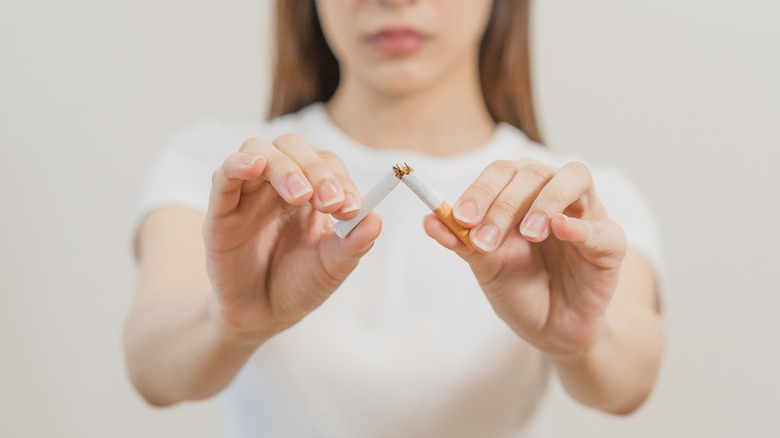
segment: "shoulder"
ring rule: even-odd
[[[306,124],[309,117],[305,109],[300,112],[281,117],[265,122],[223,122],[211,119],[204,119],[197,122],[173,135],[159,151],[147,171],[137,211],[138,222],[151,210],[165,206],[185,206],[201,211],[206,211],[211,185],[211,176],[230,154],[238,151],[243,142],[252,137],[260,137],[270,141],[285,133],[298,131]]]

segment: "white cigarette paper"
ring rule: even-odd
[[[402,181],[425,203],[427,207],[433,211],[439,208],[444,201],[443,197],[424,180],[414,172],[411,172],[403,176]]]
[[[368,193],[363,197],[361,209],[357,216],[349,220],[336,222],[333,227],[333,231],[341,238],[345,238],[387,195],[399,184],[400,180],[395,171],[391,169],[377,184],[370,189]]]
[[[465,245],[471,249],[475,249],[469,238],[469,229],[462,227],[454,218],[451,207],[438,192],[423,179],[415,173],[413,169],[406,164],[401,168],[403,175],[402,180],[426,205],[459,239]]]

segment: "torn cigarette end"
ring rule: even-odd
[[[469,229],[465,228],[458,223],[455,219],[452,212],[452,208],[447,202],[442,202],[438,208],[433,211],[434,213],[461,241],[465,245],[470,249],[475,250],[474,246],[470,240],[469,235]]]
[[[396,177],[400,180],[405,176],[409,174],[415,170],[406,163],[402,166],[397,165],[397,164],[392,167],[393,171]]]

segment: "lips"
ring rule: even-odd
[[[426,36],[416,30],[405,28],[397,28],[393,29],[386,29],[376,33],[369,38],[370,43],[381,53],[387,56],[403,56],[412,54],[420,50],[426,41]]]

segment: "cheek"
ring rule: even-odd
[[[442,34],[447,36],[446,45],[469,51],[478,47],[485,30],[491,14],[493,2],[489,0],[473,0],[466,2],[456,2],[444,0],[439,0],[439,13],[441,18]]]
[[[354,13],[358,0],[318,0],[315,2],[320,23],[327,42],[336,57],[340,59],[344,53],[349,53],[355,49],[354,44],[354,37],[350,32],[355,21]],[[296,1],[306,1],[304,0],[293,0]]]

